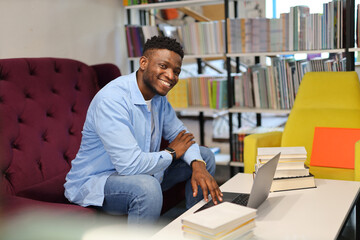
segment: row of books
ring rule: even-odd
[[[242,127],[238,129],[233,131],[232,144],[233,148],[232,149],[232,156],[233,161],[238,162],[244,162],[244,138],[248,135],[257,133],[261,133],[277,131],[283,131],[283,127]]]
[[[227,19],[228,37],[228,53],[235,53],[268,52],[286,51],[313,50],[342,48],[344,44],[343,36],[344,34],[344,19],[343,15],[344,9],[342,0],[334,0],[323,5],[323,14],[317,13],[310,14],[310,9],[306,6],[299,6],[291,7],[289,13],[282,13],[279,18],[270,19],[264,18],[247,18]]]
[[[276,170],[270,191],[273,192],[308,188],[312,188],[316,187],[314,177],[309,171],[309,167],[305,166],[305,162],[307,158],[307,152],[305,147],[300,146],[296,146],[294,147],[265,147],[257,149],[257,162],[255,166],[255,171],[261,167],[277,154],[280,152],[280,158]]]
[[[128,57],[138,57],[142,56],[144,43],[153,36],[157,36],[161,34],[160,33],[158,27],[154,26],[143,26],[131,25],[127,25],[125,26],[125,30],[127,45]]]
[[[197,77],[192,77],[180,79],[173,89],[166,95],[172,107],[177,108],[186,108],[190,106],[203,107],[207,107],[215,109],[222,109],[227,108],[228,104],[227,95],[227,83],[226,76],[201,76]]]
[[[290,109],[292,108],[297,91],[302,78],[305,73],[311,71],[345,71],[346,67],[346,59],[340,54],[336,54],[331,58],[316,58],[308,60],[296,60],[292,57],[271,57],[271,66],[263,66],[259,64],[248,67],[247,72],[241,73],[234,76],[234,86],[235,106],[240,107],[275,109]]]
[[[194,54],[220,54],[225,53],[225,20],[220,21],[200,22],[195,22],[187,24],[181,27],[179,27],[180,39],[184,48],[184,52],[189,55]]]
[[[180,42],[184,49],[184,53],[188,55],[218,54],[223,54],[225,51],[225,20],[220,21],[200,22],[189,23],[183,26],[172,26],[164,24],[161,24],[157,26],[149,26],[127,25],[125,27],[128,51],[128,57],[141,57],[143,48],[145,41],[155,35],[162,35],[174,38]]]

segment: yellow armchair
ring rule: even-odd
[[[358,75],[354,72],[310,72],[305,74],[301,83],[293,106],[283,132],[273,132],[261,134],[253,134],[244,138],[244,172],[249,173],[253,172],[256,159],[257,147],[301,146],[305,146],[308,154],[305,164],[310,167],[310,172],[317,178],[321,178],[347,180],[355,180],[360,181],[360,141],[356,143],[355,150],[355,169],[350,169],[319,167],[310,166],[310,161],[315,127],[360,128],[360,85]]]

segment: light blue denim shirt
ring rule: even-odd
[[[155,125],[153,138],[154,142],[150,145],[151,137],[151,114],[138,87],[136,79],[136,72],[128,75],[119,77],[108,84],[96,94],[89,107],[83,129],[81,145],[76,157],[72,162],[72,166],[66,178],[65,189],[65,195],[70,201],[83,206],[102,206],[104,198],[104,187],[107,179],[112,173],[117,172],[121,175],[132,175],[143,174],[154,175],[161,183],[164,171],[171,163],[172,155],[165,151],[159,151],[162,137],[172,142],[181,130],[186,129],[182,122],[178,119],[175,112],[165,97],[156,95],[151,102],[151,109]],[[190,164],[192,160],[201,158],[198,144],[193,144],[183,156],[183,160]]]

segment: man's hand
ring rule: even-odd
[[[191,133],[186,133],[185,129],[178,134],[178,136],[167,146],[175,150],[176,154],[176,157],[179,158],[184,154],[191,145],[195,143],[193,134]]]
[[[208,202],[208,193],[210,192],[211,198],[212,196],[212,201],[216,204],[218,203],[218,199],[221,203],[222,201],[222,197],[223,195],[217,184],[215,180],[211,175],[206,169],[206,167],[204,163],[200,161],[195,161],[192,163],[192,167],[193,171],[191,181],[193,192],[193,196],[196,197],[198,193],[198,184],[201,187],[205,201]]]

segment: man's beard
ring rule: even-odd
[[[151,91],[157,95],[163,96],[167,95],[165,94],[159,93],[156,89],[150,82],[146,76],[144,76],[144,83]]]

